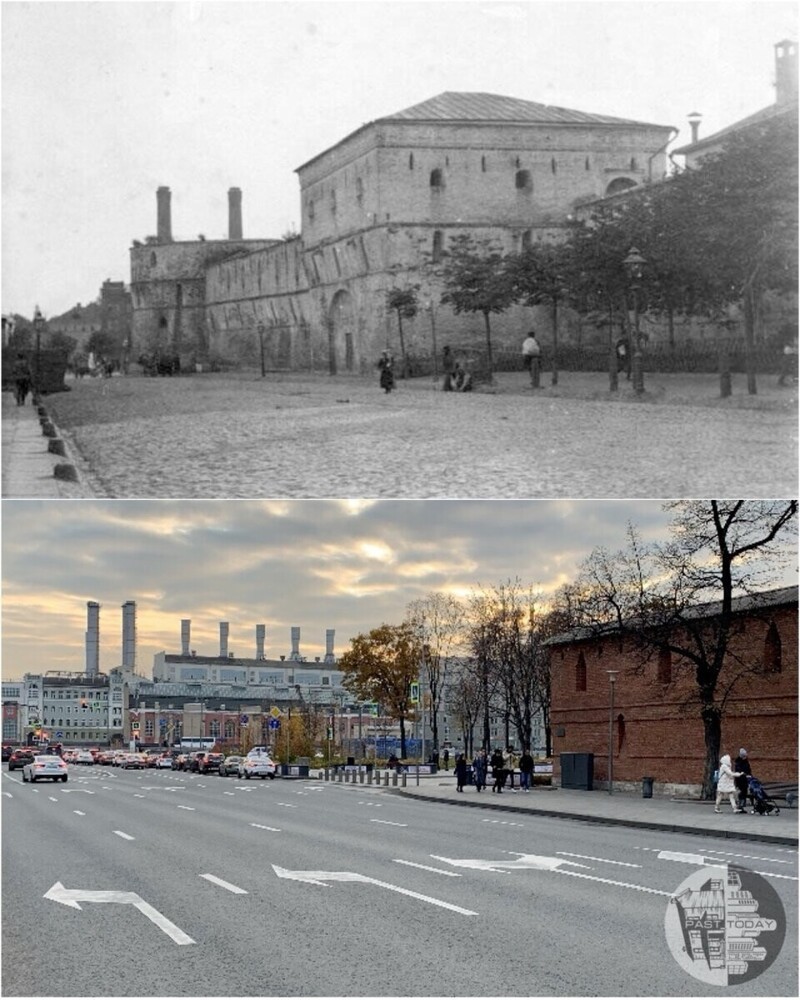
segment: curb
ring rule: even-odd
[[[733,831],[704,829],[686,825],[634,820],[620,818],[571,813],[534,807],[521,807],[510,804],[494,804],[487,806],[482,802],[463,800],[442,799],[416,793],[407,789],[394,789],[390,787],[387,791],[420,801],[435,802],[451,806],[487,808],[498,811],[576,821],[600,825],[607,825],[654,830],[700,836],[761,842],[798,847],[798,838],[779,835],[752,833],[748,831]]]

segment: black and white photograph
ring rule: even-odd
[[[0,994],[10,998],[343,998],[796,997],[800,989],[798,934],[798,4],[785,0],[2,0],[2,445],[0,452],[2,751],[0,774]]]

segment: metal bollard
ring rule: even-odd
[[[398,783],[398,774],[396,770],[393,773],[392,783],[393,787],[396,787]]]
[[[402,778],[402,787],[407,787],[407,773],[403,771]]]
[[[360,784],[364,784],[365,777],[363,771],[359,773],[359,782]]]
[[[373,779],[372,771],[367,772],[367,785],[371,785],[372,783],[372,777]]]
[[[389,784],[389,772],[387,771],[384,776],[384,786],[388,786]]]

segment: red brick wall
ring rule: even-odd
[[[619,670],[615,685],[613,739],[615,780],[638,782],[646,774],[661,782],[692,785],[701,783],[705,756],[703,728],[696,698],[692,665],[672,657],[672,683],[664,684],[658,682],[658,655],[641,667],[640,658],[629,648],[620,650],[618,641],[608,638],[555,646],[551,651],[552,698],[551,715],[556,776],[560,774],[559,755],[564,752],[593,752],[595,780],[608,780],[610,689],[608,670]],[[742,746],[748,750],[754,775],[763,781],[798,781],[797,665],[798,657],[797,608],[776,608],[772,616],[781,640],[781,672],[741,678],[727,703],[722,722],[722,753],[729,753],[733,760]],[[738,656],[762,662],[769,621],[742,615],[741,628],[731,644]],[[586,663],[586,691],[576,691],[576,667],[581,652]],[[730,657],[722,672],[718,689],[719,699],[736,666]]]

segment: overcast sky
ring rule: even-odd
[[[85,669],[86,601],[100,602],[100,663],[104,671],[121,663],[121,605],[129,599],[137,603],[139,671],[150,677],[155,651],[181,652],[181,619],[192,619],[192,646],[201,656],[219,653],[219,621],[230,622],[229,651],[241,656],[255,655],[255,625],[266,624],[266,656],[274,657],[291,652],[291,626],[301,627],[300,653],[311,659],[325,654],[325,629],[335,629],[335,653],[342,655],[351,638],[378,625],[403,621],[409,602],[439,590],[459,597],[518,578],[547,596],[575,576],[579,563],[598,545],[615,551],[625,546],[627,522],[635,524],[645,540],[666,539],[669,516],[658,501],[456,501],[452,500],[352,501],[4,501],[3,506],[3,679],[17,678],[26,672]],[[796,571],[791,565],[774,585],[797,585]]]
[[[362,125],[447,91],[479,91],[680,127],[679,144],[688,140],[687,113],[701,111],[705,135],[774,102],[774,43],[797,35],[795,2],[716,2],[675,0],[519,2],[417,2],[413,0],[198,2],[17,2],[2,0],[3,311],[31,316],[37,302],[48,317],[95,298],[105,278],[129,281],[129,246],[156,231],[156,187],[170,186],[175,239],[224,238],[227,234],[227,189],[242,188],[245,237],[279,237],[300,223],[297,167]]]

